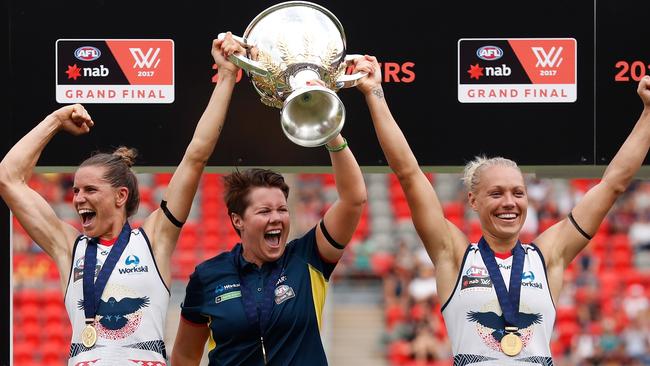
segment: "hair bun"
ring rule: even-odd
[[[129,167],[132,167],[135,163],[136,158],[138,154],[137,150],[135,148],[131,148],[124,146],[119,146],[112,154],[112,155],[120,157],[125,164]]]

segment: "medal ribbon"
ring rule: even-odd
[[[119,235],[117,240],[100,270],[96,280],[94,279],[95,269],[97,262],[96,258],[98,238],[93,238],[87,242],[84,259],[83,284],[83,297],[84,311],[87,324],[93,324],[89,319],[94,319],[96,314],[103,291],[111,274],[129,241],[131,230],[128,220],[124,225]]]
[[[518,327],[518,316],[520,299],[521,281],[524,263],[524,250],[519,241],[512,250],[513,258],[509,284],[509,289],[506,288],[504,280],[496,262],[494,253],[482,236],[478,246],[494,287],[498,301],[502,310],[504,319],[507,327]]]

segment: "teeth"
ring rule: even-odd
[[[87,209],[81,209],[77,212],[81,215],[81,214],[94,213],[94,211]]]
[[[267,235],[279,235],[281,232],[282,231],[278,229],[276,230],[271,230],[266,232]]]
[[[505,214],[500,214],[496,216],[503,219],[512,219],[516,217],[516,214],[512,213],[507,213]]]

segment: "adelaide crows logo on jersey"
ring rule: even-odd
[[[107,284],[99,303],[97,311],[97,320],[95,325],[99,339],[100,338],[115,340],[123,339],[133,334],[139,327],[142,322],[143,314],[143,309],[149,307],[151,299],[147,296],[138,296],[134,290],[122,285],[112,284]],[[78,309],[83,312],[84,306],[83,299],[78,301]]]
[[[498,299],[486,304],[480,311],[468,311],[466,320],[476,323],[476,329],[484,343],[490,348],[497,351],[501,351],[500,344],[501,340],[505,334],[505,321],[501,310],[497,302]],[[532,337],[534,329],[533,325],[542,323],[542,314],[538,313],[531,313],[527,311],[528,307],[524,303],[522,298],[520,306],[520,310],[518,314],[519,329],[516,334],[521,338],[524,348],[529,343]]]

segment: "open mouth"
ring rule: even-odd
[[[503,213],[499,214],[496,214],[497,218],[508,221],[512,221],[516,219],[518,215],[514,213]]]
[[[91,225],[97,213],[93,211],[88,209],[80,209],[78,212],[81,218],[83,227],[87,227]]]
[[[264,238],[268,245],[274,248],[275,248],[279,247],[280,243],[280,239],[282,231],[279,229],[273,229],[275,230],[270,230],[266,232],[265,231]]]

